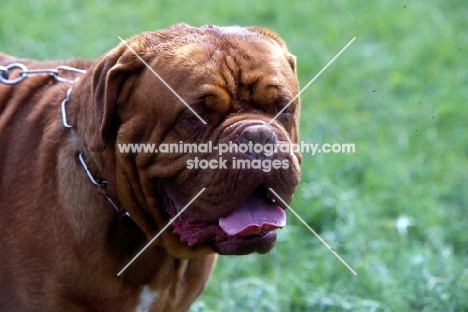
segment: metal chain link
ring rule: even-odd
[[[80,69],[68,66],[59,66],[54,69],[34,69],[28,70],[24,64],[20,63],[13,63],[6,66],[0,66],[0,83],[9,85],[13,85],[17,84],[22,81],[28,76],[32,75],[45,74],[49,74],[53,76],[55,80],[61,82],[72,83],[75,81],[61,77],[60,72],[69,72],[83,74],[87,71]],[[15,69],[20,69],[19,77],[12,79],[9,78],[10,72]]]
[[[59,72],[69,72],[83,74],[87,71],[68,66],[59,66],[54,69],[36,69],[28,70],[24,64],[18,63],[13,63],[6,66],[0,65],[0,83],[8,85],[14,85],[19,83],[24,80],[29,75],[48,74],[52,75],[55,80],[72,84],[79,79],[77,78],[72,80],[61,77]],[[83,157],[83,152],[79,153],[78,158],[88,177],[93,184],[101,188],[101,191],[113,207],[117,213],[125,216],[130,217],[129,213],[125,211],[120,211],[118,207],[110,197],[105,193],[104,188],[108,182],[104,180],[100,182],[97,181],[89,170]],[[66,93],[66,97],[61,104],[61,114],[63,126],[66,128],[72,128],[74,127],[67,122],[66,106],[69,101],[72,90],[71,86]],[[10,71],[17,69],[21,70],[18,77],[13,79],[9,79]]]
[[[61,65],[54,69],[34,69],[28,70],[24,64],[20,63],[13,63],[5,66],[0,66],[0,83],[8,85],[14,85],[19,83],[24,80],[28,76],[42,74],[48,74],[52,75],[55,80],[60,82],[64,82],[72,84],[79,78],[72,80],[61,77],[61,72],[69,72],[83,74],[87,71],[69,66]],[[61,103],[62,121],[64,127],[69,128],[73,126],[68,123],[66,115],[66,105],[70,99],[70,95],[73,87],[70,87],[67,92],[66,97]],[[19,75],[17,78],[11,79],[9,78],[11,70],[20,69]]]

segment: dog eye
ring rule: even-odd
[[[286,106],[286,104],[282,105],[279,105],[275,108],[277,108],[277,113],[281,112],[281,113],[280,117],[282,115],[286,116],[290,116],[293,112],[293,104],[291,103],[290,105]]]
[[[204,120],[206,123],[208,122],[206,114],[202,113],[198,113],[197,112],[198,116],[192,113],[191,116],[189,116],[181,120],[177,123],[177,127],[183,136],[192,135],[198,135],[202,129],[206,128],[206,126],[200,119],[200,118]]]
[[[204,120],[206,123],[207,121],[207,114],[202,112],[199,112],[195,113],[199,116],[194,115],[192,118],[194,118],[200,121],[201,122],[200,118]]]

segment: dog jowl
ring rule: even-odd
[[[149,143],[158,146],[174,144],[211,144],[215,146],[269,146],[298,143],[299,99],[292,100],[299,91],[294,59],[279,36],[268,29],[206,26],[197,28],[182,24],[167,29],[138,35],[119,45],[96,61],[38,62],[0,54],[0,69],[17,62],[31,69],[55,68],[64,65],[82,69],[86,73],[68,72],[64,74],[74,83],[58,81],[51,75],[30,75],[17,84],[0,84],[0,203],[4,218],[0,219],[2,246],[0,253],[0,310],[33,311],[132,310],[145,308],[151,311],[186,311],[203,289],[209,277],[217,254],[233,255],[268,252],[275,244],[277,230],[286,225],[285,205],[270,192],[272,188],[286,203],[290,202],[300,178],[300,153],[233,149],[220,154],[218,150],[163,153],[123,153],[117,147],[122,144]],[[116,274],[174,217],[173,223],[120,275]],[[195,159],[206,162],[223,161],[223,168],[204,168],[187,165]],[[16,69],[1,76],[13,79],[21,74]],[[89,176],[99,183],[93,185]]]

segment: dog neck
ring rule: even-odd
[[[106,188],[111,188],[108,186],[109,182],[105,180],[97,180],[94,176],[92,172],[90,170],[86,162],[86,155],[90,153],[86,150],[84,150],[78,154],[78,158],[89,179],[91,183],[98,187],[103,195],[108,201],[115,210],[117,214],[125,217],[129,217],[130,219],[130,214],[126,211],[122,209],[120,209],[116,203],[116,201],[112,200],[107,191]]]
[[[125,210],[120,208],[118,204],[118,200],[116,196],[109,195],[109,193],[116,193],[114,188],[108,184],[110,182],[104,179],[95,178],[99,175],[94,174],[93,172],[103,171],[99,169],[96,161],[92,162],[86,160],[90,159],[94,159],[91,154],[84,146],[77,156],[82,167],[86,173],[91,183],[101,190],[102,195],[106,198],[109,203],[114,209],[118,216],[129,217],[130,219],[130,214]],[[68,105],[71,100],[72,93],[73,89],[73,84],[68,90],[65,98],[62,102],[61,106],[62,114],[62,122],[64,127],[70,130],[71,135],[75,138],[75,131],[74,131],[77,127],[69,123],[67,111]],[[114,201],[111,197],[115,197]],[[74,81],[77,82],[78,78]],[[74,119],[77,121],[79,119]]]

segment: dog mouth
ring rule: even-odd
[[[248,196],[242,204],[227,215],[211,222],[203,222],[192,220],[184,215],[183,213],[176,218],[173,223],[173,233],[179,236],[181,241],[185,242],[190,246],[194,246],[201,243],[205,243],[220,254],[241,255],[256,252],[261,253],[265,253],[271,250],[274,246],[276,242],[276,230],[280,229],[286,225],[286,215],[284,210],[273,197],[271,193],[263,186],[259,186]],[[166,209],[171,218],[174,218],[180,210],[176,203],[170,198],[166,196]]]

